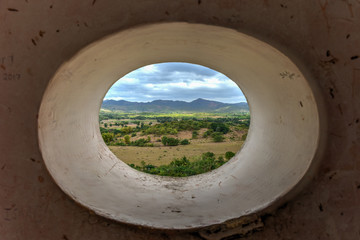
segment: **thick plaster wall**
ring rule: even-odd
[[[76,53],[79,49],[96,40],[111,33],[134,26],[148,23],[182,21],[217,25],[232,28],[251,35],[269,43],[285,52],[296,62],[301,63],[317,81],[323,97],[328,119],[327,141],[323,158],[315,178],[302,193],[271,215],[262,218],[264,229],[248,236],[247,239],[360,239],[360,30],[360,1],[322,0],[265,1],[249,0],[194,0],[172,1],[153,0],[125,1],[102,0],[56,1],[13,1],[0,1],[0,154],[0,239],[111,239],[201,239],[199,233],[142,229],[113,222],[93,214],[75,203],[60,190],[48,174],[39,150],[37,138],[37,115],[43,94],[49,81],[59,66]]]

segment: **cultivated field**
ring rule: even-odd
[[[128,164],[134,164],[140,166],[142,161],[157,166],[168,164],[176,158],[180,158],[186,156],[191,162],[194,157],[200,156],[202,153],[209,152],[213,152],[217,158],[219,156],[224,156],[225,152],[231,151],[235,153],[239,151],[242,145],[243,141],[234,141],[232,142],[223,142],[217,143],[213,142],[197,143],[191,143],[190,145],[180,146],[175,146],[147,147],[119,146],[109,146],[110,150],[121,160]]]

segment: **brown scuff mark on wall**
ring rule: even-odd
[[[332,99],[336,98],[335,97],[334,92],[334,88],[329,87],[331,88],[329,88],[329,93]]]
[[[352,5],[349,1],[350,0],[347,0],[343,1],[347,4],[349,11],[351,19],[352,18],[354,18],[353,6]]]
[[[39,32],[39,36],[42,37],[44,36],[45,32],[45,31],[40,30]]]
[[[335,64],[340,60],[334,56],[331,52],[330,50],[327,50],[325,55],[326,55],[327,60],[321,60],[320,62],[320,66],[326,68],[324,67],[330,66]]]
[[[44,177],[40,176],[38,176],[38,181],[41,183],[45,182],[44,181]]]
[[[13,8],[9,8],[6,10],[14,12],[18,12],[20,10]]]
[[[337,105],[337,106],[340,114],[343,115],[344,115],[342,108],[340,104]]]
[[[318,0],[322,13],[326,23],[326,26],[329,34],[330,28],[329,22],[327,14],[326,9],[328,5],[328,1],[326,0]]]
[[[323,212],[324,210],[322,203],[321,202],[318,206],[320,212]]]
[[[34,46],[38,46],[37,45],[36,41],[32,38],[31,41],[32,42]]]
[[[31,68],[27,68],[27,73],[31,76],[33,76],[33,72],[32,72]]]

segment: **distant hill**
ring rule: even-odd
[[[249,111],[249,107],[246,102],[242,102],[233,104],[225,103],[199,98],[191,102],[180,101],[166,100],[155,100],[151,102],[131,102],[123,100],[115,101],[117,100],[107,100],[103,101],[102,108],[114,111],[115,110],[127,112],[157,112],[161,113],[174,112],[215,112],[219,113],[240,112]]]

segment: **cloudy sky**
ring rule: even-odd
[[[104,99],[125,100],[133,102],[148,102],[159,99],[164,100],[180,100],[189,102],[199,98],[218,101],[228,103],[245,102],[246,100],[243,94],[234,82],[222,74],[209,68],[193,64],[172,62],[170,63],[162,63],[145,66],[127,74],[116,82],[110,89]]]

